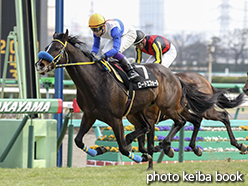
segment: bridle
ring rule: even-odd
[[[51,42],[59,42],[63,47],[59,53],[54,57],[52,62],[55,66],[56,68],[56,65],[60,60],[63,56],[64,52],[66,56],[66,64],[70,63],[69,62],[68,54],[65,50],[67,45],[67,41],[64,42],[66,43],[64,43],[58,39],[55,39]]]
[[[62,48],[56,56],[54,57],[50,54],[47,52],[43,51],[39,52],[38,57],[40,59],[44,59],[52,63],[55,68],[61,68],[69,66],[84,65],[90,65],[95,63],[95,61],[91,62],[79,62],[69,63],[69,59],[68,54],[65,50],[67,46],[67,41],[64,43],[58,39],[53,39],[52,42],[58,42],[63,46]],[[61,59],[62,58],[64,53],[65,53],[66,59],[66,63],[64,64],[57,64]],[[104,62],[105,61],[101,62],[104,63]]]

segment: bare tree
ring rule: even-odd
[[[227,39],[229,49],[232,51],[235,64],[238,64],[239,59],[242,63],[244,63],[245,58],[244,53],[248,48],[247,41],[248,34],[248,30],[240,29],[235,29],[232,33],[231,31]]]
[[[177,49],[177,55],[176,62],[177,60],[180,64],[183,61],[187,61],[187,63],[191,65],[193,61],[194,62],[195,61],[199,63],[205,63],[207,62],[206,57],[207,59],[207,45],[202,34],[198,33],[199,34],[186,34],[185,32],[181,32],[181,33],[173,35],[173,41],[172,41],[175,45]]]

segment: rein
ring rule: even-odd
[[[61,68],[69,66],[85,65],[90,65],[96,63],[94,62],[76,62],[74,63],[60,64],[56,64],[55,67],[57,68]]]
[[[61,41],[57,39],[55,39],[51,42],[58,42],[63,45],[63,47],[59,53],[54,58],[47,52],[41,52],[38,54],[38,58],[41,59],[45,59],[49,61],[54,64],[55,68],[61,68],[71,66],[86,65],[90,65],[95,64],[95,61],[91,62],[79,62],[69,63],[68,53],[65,50],[65,49],[67,45],[67,41],[64,43]],[[109,72],[111,72],[111,68],[108,65],[106,60],[101,60],[100,62],[103,67],[108,73],[111,77],[117,84],[126,95],[129,96],[128,94],[120,85],[116,80]],[[63,56],[64,52],[65,54],[67,59],[66,64],[57,64]]]
[[[81,62],[69,63],[68,53],[65,50],[65,49],[67,45],[67,41],[64,43],[61,41],[57,39],[54,39],[53,42],[58,42],[63,45],[63,47],[59,54],[56,56],[54,58],[52,62],[54,63],[56,69],[57,68],[61,68],[69,66],[85,65],[90,65],[95,63],[95,61],[91,62]],[[63,55],[64,52],[66,55],[67,60],[66,64],[57,64],[60,60]],[[111,71],[109,67],[107,67],[105,59],[104,61],[101,61],[101,62],[104,66],[108,68],[109,71]]]

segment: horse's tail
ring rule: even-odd
[[[214,104],[216,104],[219,94],[216,94],[212,95],[201,92],[197,89],[200,89],[195,85],[197,84],[188,83],[184,81],[179,78],[180,82],[182,86],[182,91],[181,104],[184,108],[186,104],[186,107],[192,111],[197,114],[201,114],[214,106]],[[185,105],[185,100],[185,98],[187,102]]]
[[[229,98],[224,94],[227,92],[214,88],[212,85],[212,89],[214,94],[218,94],[220,96],[218,96],[216,105],[220,108],[224,109],[227,108],[234,108],[240,105],[245,102],[245,98],[244,93],[240,93],[237,97],[233,99]]]

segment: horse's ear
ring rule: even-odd
[[[53,40],[57,34],[56,30],[53,35]]]
[[[65,36],[64,35],[64,40],[67,41],[68,39],[68,29],[66,29]]]

